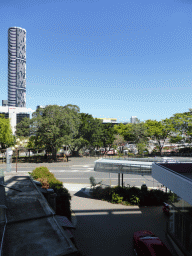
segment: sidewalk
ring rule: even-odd
[[[149,207],[127,206],[115,204],[112,204],[108,202],[90,198],[88,191],[83,191],[83,186],[88,184],[73,184],[70,188],[70,184],[64,184],[69,191],[72,197],[71,204],[71,208],[75,215],[72,220],[76,222],[76,230],[73,232],[77,247],[83,256],[99,256],[105,255],[115,256],[119,255],[124,256],[130,256],[134,255],[133,248],[133,232],[140,230],[150,230],[156,234],[167,246],[174,256],[178,256],[173,250],[167,239],[165,231],[166,229],[166,218],[162,212],[162,207]]]

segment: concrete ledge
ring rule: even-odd
[[[168,239],[173,247],[175,251],[178,255],[179,256],[185,256],[185,254],[183,254],[183,253],[176,244],[173,240],[168,233],[166,234]]]
[[[37,186],[29,176],[5,176],[5,180],[8,186],[5,189],[7,193],[6,198],[7,208],[7,225],[5,233],[3,248],[3,256],[16,255],[33,255],[38,254],[52,256],[77,255],[78,251],[61,226],[54,217],[55,213],[49,205]],[[22,191],[12,190],[10,188],[18,189]]]

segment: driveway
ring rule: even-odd
[[[156,234],[168,247],[174,256],[176,255],[166,238],[165,232],[166,224],[166,216],[163,215],[162,211],[162,207],[139,207],[135,206],[133,207],[114,204],[90,198],[82,192],[70,192],[72,196],[71,207],[76,216],[77,222],[76,230],[74,231],[74,235],[78,249],[79,249],[83,256],[101,256],[105,255],[116,256],[130,256],[134,255],[133,250],[133,233],[136,231],[145,229],[150,230]]]

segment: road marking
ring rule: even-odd
[[[115,214],[113,215],[118,214],[142,214],[142,212],[140,211],[135,211],[130,210],[126,211],[112,211],[112,214]]]
[[[96,171],[86,170],[50,170],[50,172],[55,172],[53,173],[61,172],[65,173],[63,172],[67,173],[78,172],[94,172]]]
[[[103,215],[107,215],[110,213],[108,212],[101,212],[103,211],[99,212],[98,211],[94,212],[89,212],[89,210],[86,210],[86,213],[83,213],[77,212],[74,210],[75,215],[77,216],[81,216],[86,214],[87,215],[98,215],[98,214]]]

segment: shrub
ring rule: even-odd
[[[122,201],[122,204],[128,206],[130,206],[132,204],[128,201]]]
[[[45,167],[41,166],[43,167],[38,167],[31,172],[33,173],[29,173],[32,178],[41,182],[42,186],[42,187],[46,188],[50,187],[51,188],[55,190],[53,191],[57,194],[56,201],[56,214],[66,216],[71,220],[71,213],[70,204],[71,196],[69,192],[66,188],[63,187],[63,183],[55,178],[54,174],[53,174],[49,171],[47,167]]]
[[[147,191],[143,190],[143,192],[140,188],[134,187],[129,188],[127,187],[123,187],[117,186],[112,188],[110,187],[103,188],[100,186],[101,187],[94,188],[92,194],[93,198],[99,199],[107,201],[114,203],[120,203],[126,205],[135,205],[146,206],[161,205],[169,199],[172,200],[177,200],[177,195],[173,196],[173,192],[168,194],[162,191],[158,190],[153,190]]]
[[[131,195],[130,202],[133,206],[134,205],[139,205],[140,201],[139,197],[133,195],[132,197]]]
[[[147,206],[151,206],[155,205],[156,206],[161,205],[168,200],[168,194],[162,191],[158,190],[153,190],[152,188],[152,190],[145,192],[141,192],[140,197],[140,205],[145,206],[143,205]]]
[[[172,203],[178,202],[179,198],[175,193],[171,192],[169,192],[168,195],[168,200],[166,200]]]
[[[103,195],[103,189],[101,187],[97,187],[93,189],[92,193],[92,197],[96,199],[102,199],[103,197],[102,193]]]
[[[117,194],[114,192],[113,191],[112,197],[112,201],[111,199],[112,203],[122,203],[123,197],[121,197]]]
[[[114,192],[120,196],[123,197],[123,201],[129,201],[130,198],[129,189],[130,188],[126,187],[117,186],[112,188],[113,192]]]
[[[102,184],[102,181],[101,181],[97,183],[94,177],[92,176],[88,179],[90,179],[91,187],[94,187],[99,184]]]
[[[134,186],[130,188],[129,189],[129,194],[130,196],[133,195],[139,196],[140,192],[140,188],[134,187]]]
[[[111,201],[112,197],[112,189],[111,187],[107,187],[103,189],[100,185],[99,187],[93,189],[93,190],[92,194],[93,198],[100,199],[102,199],[106,201]]]
[[[119,195],[122,196],[124,196],[125,192],[125,188],[120,186],[116,186],[112,188],[113,192],[114,192]]]
[[[185,148],[180,148],[179,151],[179,153],[192,153],[192,148],[190,147],[183,147]]]
[[[47,167],[45,167],[41,166],[43,167],[38,167],[31,172],[33,173],[29,173],[33,179],[43,178],[47,177],[49,179],[50,177],[54,177],[54,175],[50,172],[49,171]]]
[[[94,177],[92,176],[88,179],[90,179],[91,187],[95,187],[96,185],[96,181]]]
[[[42,188],[49,189],[49,184],[47,178],[38,178],[37,181],[41,182],[42,186]]]

